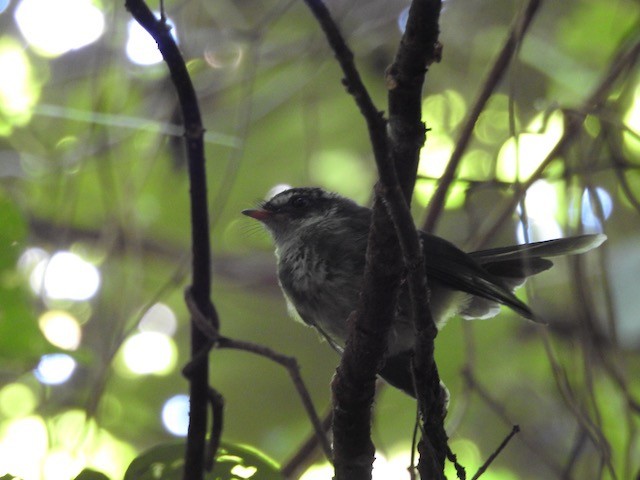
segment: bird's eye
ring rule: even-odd
[[[290,199],[289,203],[292,207],[297,208],[303,208],[309,205],[309,199],[305,197],[301,196],[295,196]]]

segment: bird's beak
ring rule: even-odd
[[[245,215],[255,219],[262,222],[268,219],[272,214],[271,212],[261,209],[246,209],[248,210],[243,210],[241,213]]]

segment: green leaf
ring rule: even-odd
[[[213,471],[206,473],[204,479],[211,480],[283,480],[278,464],[261,452],[249,446],[223,442],[216,456],[216,463]],[[156,445],[136,458],[131,464],[125,474],[124,480],[181,480],[184,463],[185,443],[181,441]]]
[[[100,472],[90,469],[85,469],[73,480],[109,480],[109,477]]]

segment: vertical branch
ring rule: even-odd
[[[361,295],[357,311],[352,313],[348,321],[350,330],[344,352],[332,383],[333,399],[333,422],[335,478],[339,480],[370,480],[375,449],[370,436],[371,408],[374,398],[376,376],[386,350],[387,338],[395,306],[396,293],[400,282],[401,266],[397,239],[390,219],[382,202],[377,196],[374,206],[367,249],[365,270]],[[328,10],[321,0],[305,0],[308,6],[322,28],[344,74],[343,83],[352,96],[366,121],[376,164],[395,177],[393,165],[388,163],[388,152],[385,120],[374,104],[363,83],[353,61],[353,56]]]
[[[425,140],[425,126],[422,120],[422,92],[426,74],[430,65],[441,60],[441,46],[438,41],[439,33],[439,18],[441,6],[441,0],[414,0],[411,4],[405,30],[392,65],[386,71],[386,81],[388,92],[389,124],[388,132],[391,157],[397,171],[400,185],[407,203],[409,205],[415,183],[420,152]]]
[[[210,299],[211,280],[210,273],[211,257],[210,253],[206,179],[203,139],[204,131],[196,95],[183,58],[165,22],[156,18],[143,0],[125,0],[126,7],[142,27],[154,38],[167,65],[178,96],[183,116],[190,183],[192,242],[192,282],[191,293],[196,306],[212,324],[216,331],[219,326],[218,318]],[[183,478],[190,480],[203,479],[205,441],[209,395],[208,372],[208,355],[201,355],[210,347],[206,335],[191,321],[191,353],[194,361],[189,370],[190,392],[190,417]]]
[[[447,438],[443,422],[444,408],[439,376],[434,357],[434,343],[437,332],[429,307],[429,294],[421,245],[408,209],[416,178],[420,152],[425,140],[425,126],[422,120],[422,92],[426,74],[430,65],[440,60],[441,47],[438,41],[441,0],[414,0],[411,5],[405,31],[393,63],[387,72],[389,115],[389,136],[391,159],[398,173],[398,186],[403,192],[406,203],[393,214],[407,270],[407,282],[412,302],[412,314],[417,334],[414,355],[416,391],[421,418],[424,423],[423,437],[419,445],[420,457],[418,469],[422,478],[444,479],[444,464],[448,453]]]
[[[430,314],[424,264],[420,242],[408,207],[415,182],[419,153],[425,138],[425,128],[421,118],[422,88],[428,65],[439,59],[438,24],[441,0],[415,0],[411,5],[406,28],[394,62],[387,72],[390,117],[388,128],[381,114],[375,107],[354,65],[353,56],[324,4],[319,0],[306,0],[325,33],[345,76],[343,82],[366,120],[380,179],[377,186],[367,250],[363,285],[358,309],[349,318],[350,331],[343,356],[332,385],[334,396],[334,462],[337,479],[370,479],[374,448],[370,438],[370,410],[373,399],[375,376],[383,360],[391,321],[395,312],[396,295],[403,266],[407,268],[409,289],[412,300],[412,312],[418,332],[418,367],[427,374],[418,386],[430,385],[419,390],[432,392],[426,399],[419,395],[421,403],[428,403],[422,413],[438,411],[432,416],[440,426],[434,429],[434,438],[425,443],[425,464],[433,466],[422,471],[441,479],[447,449],[442,418],[442,407],[439,403],[439,379],[433,356],[433,341],[437,331]]]

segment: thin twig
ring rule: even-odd
[[[481,240],[473,245],[474,248],[480,248],[490,241],[503,225],[509,220],[525,192],[542,176],[553,160],[563,155],[581,131],[583,122],[587,115],[597,113],[604,105],[611,90],[625,72],[629,72],[637,62],[640,54],[640,41],[635,41],[629,48],[620,51],[612,61],[606,73],[592,93],[585,101],[582,107],[566,117],[564,133],[552,150],[544,159],[536,170],[519,188],[486,233],[478,236]]]
[[[562,399],[573,414],[576,420],[586,433],[592,443],[601,453],[601,458],[603,466],[607,466],[615,478],[614,470],[611,464],[611,457],[609,445],[601,430],[594,423],[582,406],[576,397],[576,394],[569,381],[566,371],[561,365],[556,356],[552,348],[548,332],[542,329],[542,334],[543,344],[551,367],[555,382]]]
[[[482,385],[476,377],[473,369],[467,366],[462,369],[462,375],[466,386],[473,392],[477,393],[480,398],[500,419],[505,425],[513,425],[513,422],[505,407],[501,403],[491,396],[490,392]],[[532,440],[525,432],[521,437],[521,441],[534,453],[544,460],[544,461],[555,474],[560,474],[562,468],[553,457],[552,457],[541,447],[539,443]]]
[[[267,347],[249,342],[220,336],[216,343],[216,347],[246,351],[263,357],[273,361],[286,368],[289,374],[312,424],[316,434],[320,442],[324,453],[328,461],[332,462],[332,451],[330,443],[325,433],[325,429],[316,411],[309,393],[300,374],[300,369],[296,359],[279,353]]]
[[[446,197],[453,182],[461,160],[472,136],[475,125],[487,102],[504,77],[514,56],[514,52],[521,43],[543,0],[530,0],[514,22],[506,40],[483,84],[482,88],[463,125],[444,173],[440,179],[436,190],[429,204],[427,215],[423,225],[423,230],[430,232],[434,231],[439,217],[444,207]]]
[[[513,437],[520,431],[520,427],[518,425],[514,425],[512,430],[502,442],[498,447],[490,456],[487,460],[478,470],[471,480],[477,480],[487,470],[490,465],[497,457],[506,446]]]
[[[185,293],[185,301],[190,312],[193,323],[207,337],[207,342],[201,351],[192,356],[192,360],[183,370],[186,376],[190,377],[194,368],[207,357],[210,348],[225,348],[246,351],[271,360],[285,367],[289,373],[322,446],[327,459],[331,461],[332,457],[331,446],[325,434],[325,430],[313,405],[311,397],[300,374],[299,366],[295,358],[283,355],[265,346],[249,342],[221,336],[204,314],[198,310],[193,298],[191,288],[186,288]],[[217,410],[221,415],[221,409]]]

